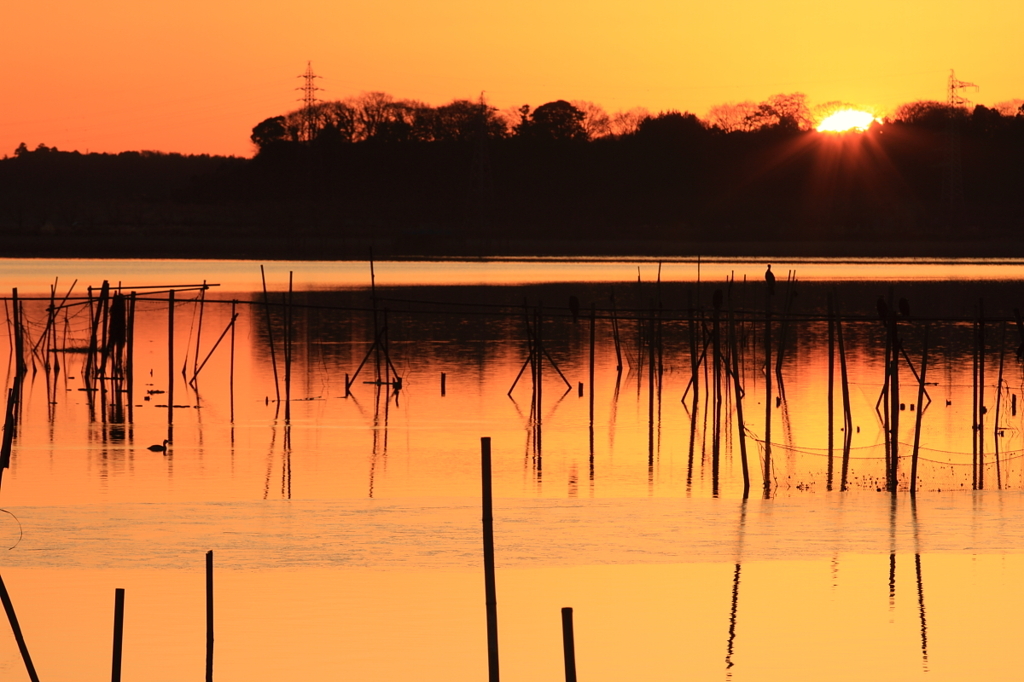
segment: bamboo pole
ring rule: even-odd
[[[499,672],[497,614],[494,551],[491,468],[491,437],[482,437],[481,442],[482,517],[485,584],[485,599],[487,630],[488,664],[488,682],[499,682]]]
[[[37,674],[28,649],[11,599],[1,576],[0,577],[0,596],[15,638],[29,677],[32,682],[39,682],[39,678]]]
[[[199,360],[201,337],[204,318],[206,285],[206,280],[204,280],[203,287],[200,292],[199,301],[199,311],[196,335],[196,341],[193,362],[193,377],[197,376],[199,372]],[[183,375],[185,366],[183,364]]]
[[[765,351],[765,450],[763,480],[764,494],[766,498],[770,493],[771,457],[772,385],[772,347],[771,330],[772,326],[771,319],[771,290],[766,286],[764,347]]]
[[[977,427],[978,449],[978,489],[984,490],[984,478],[985,456],[984,448],[985,398],[985,352],[986,348],[985,335],[985,322],[984,303],[983,299],[979,299],[979,313],[978,366],[978,422]]]
[[[122,650],[123,641],[124,609],[125,590],[118,587],[115,591],[114,624],[113,639],[112,674],[112,682],[120,682],[121,678]]]
[[[228,324],[211,348],[207,355],[202,362],[198,364],[195,371],[195,375],[191,378],[190,383],[194,386],[196,382],[198,375],[206,365],[229,331],[231,332],[232,344],[232,373],[233,371],[233,353],[234,325],[237,317],[237,313],[232,312],[232,317]]]
[[[562,607],[561,613],[563,640],[563,648],[565,672],[565,678],[566,682],[576,682],[577,680],[575,657],[574,634],[573,627],[573,609],[570,607]]]
[[[286,422],[290,422],[291,384],[292,335],[293,274],[290,270],[286,310],[285,349],[284,347],[285,361],[285,418]],[[378,370],[377,378],[379,381],[379,365]]]
[[[836,336],[839,352],[844,419],[844,436],[842,470],[840,485],[840,491],[847,491],[847,487],[853,428],[846,357],[842,325],[842,316],[837,298],[834,297],[836,312]]]
[[[541,305],[538,304],[535,321],[536,378],[535,387],[535,437],[534,442],[537,454],[538,468],[538,474],[541,467],[542,410],[543,400],[543,355],[544,351],[543,340],[543,322]]]
[[[229,384],[229,399],[230,423],[234,424],[234,387],[236,334],[234,322],[237,318],[236,308],[237,304],[237,300],[233,300],[231,309],[232,313],[232,318],[230,342]]]
[[[830,492],[833,488],[834,466],[834,400],[835,366],[835,326],[832,294],[828,293],[827,298],[828,332],[828,364],[827,425],[828,432],[827,436],[828,456],[827,479],[826,489]]]
[[[609,297],[612,304],[612,327],[614,343],[616,355],[616,371],[621,372],[623,367],[622,362],[621,346],[614,293]]]
[[[891,466],[890,485],[890,492],[896,493],[898,485],[899,443],[900,399],[899,364],[901,339],[899,338],[895,311],[890,308],[891,348],[892,353],[890,361],[890,382],[891,386],[890,397],[890,462]]]
[[[1001,328],[1002,329],[1000,345],[999,366],[997,384],[997,391],[995,407],[995,415],[993,421],[993,442],[995,463],[997,479],[997,489],[1002,489],[1002,485],[1000,455],[1000,422],[1003,387],[1003,376],[1005,352],[1006,330],[1006,322],[1004,321]]]
[[[588,375],[589,387],[588,395],[589,401],[589,477],[592,482],[594,479],[594,446],[595,390],[595,363],[596,329],[596,307],[592,302],[590,315],[589,342],[589,377]]]
[[[926,326],[924,330],[924,336],[919,386],[916,409],[915,435],[912,455],[910,489],[911,495],[915,495],[917,490],[917,483],[918,461],[920,438],[923,415],[923,405],[928,356],[928,327]]]
[[[128,420],[130,424],[134,422],[133,412],[134,408],[134,340],[136,304],[137,301],[136,292],[132,291],[129,296],[126,326],[126,377],[128,404]]]
[[[743,479],[743,500],[749,499],[750,480],[745,438],[745,425],[743,413],[743,392],[741,386],[738,359],[739,354],[735,328],[735,323],[732,308],[730,302],[729,319],[729,342],[731,350],[732,368],[734,387],[737,424]]]
[[[655,418],[655,347],[653,341],[655,325],[653,303],[649,320],[648,367],[648,467],[649,476],[653,476],[653,472],[655,448],[655,431],[654,426]]]
[[[213,568],[213,551],[211,550],[206,553],[206,682],[212,682],[213,678],[214,646],[214,591]]]
[[[174,372],[174,328],[175,306],[175,293],[173,289],[168,292],[168,376],[167,399],[169,440],[173,440],[170,437],[170,430],[173,423],[174,383],[175,379]]]
[[[24,355],[24,330],[22,316],[22,309],[18,294],[17,288],[12,288],[12,309],[14,332],[14,345],[16,360],[16,375],[21,376],[27,374],[27,366]]]
[[[279,404],[281,399],[275,348],[273,329],[273,322],[271,316],[269,296],[267,289],[265,273],[263,265],[260,265],[264,300],[264,305],[266,318],[268,337],[274,380],[276,402]],[[348,392],[348,386],[346,386],[346,395]]]
[[[720,289],[716,289],[713,294],[712,333],[713,360],[712,385],[713,402],[712,437],[712,495],[717,497],[719,493],[719,483],[721,443],[722,401],[722,355],[720,339],[720,314],[722,302],[722,293]]]

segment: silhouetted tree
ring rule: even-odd
[[[656,117],[647,117],[640,124],[635,135],[637,139],[650,141],[659,144],[680,146],[706,136],[707,130],[703,123],[694,115],[688,112],[684,114],[677,111],[659,113]]]
[[[500,118],[496,109],[485,104],[464,100],[455,100],[450,103],[424,113],[424,118],[427,125],[427,138],[432,141],[456,141],[463,142],[475,139],[482,129],[485,135],[490,138],[504,137],[506,125]]]
[[[541,105],[530,114],[529,119],[525,126],[521,126],[518,132],[521,136],[536,140],[561,142],[566,141],[587,141],[587,133],[583,126],[584,113],[567,101],[563,100],[558,100]]]
[[[621,110],[611,115],[609,121],[609,131],[612,136],[621,137],[635,133],[641,121],[650,116],[650,112],[645,107],[635,107],[628,110]]]
[[[772,127],[794,131],[810,129],[812,122],[810,113],[806,101],[806,95],[802,93],[774,94],[766,100],[758,104],[757,110],[752,114],[753,129]]]
[[[274,144],[283,142],[287,140],[287,134],[285,125],[286,121],[285,116],[278,116],[265,119],[253,128],[250,138],[261,152]]]
[[[928,128],[936,128],[946,125],[950,112],[947,104],[940,102],[928,100],[920,100],[915,102],[905,103],[898,106],[892,118],[894,122],[905,123]]]
[[[609,135],[611,131],[609,115],[601,106],[589,101],[577,100],[573,100],[569,103],[584,114],[581,123],[588,139],[592,140]]]
[[[757,128],[756,115],[758,111],[758,105],[754,102],[749,100],[744,102],[722,104],[711,107],[706,116],[709,125],[725,133],[738,132],[748,132]]]

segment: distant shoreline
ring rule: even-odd
[[[449,237],[326,237],[302,235],[285,238],[235,233],[228,235],[199,233],[193,228],[177,232],[165,230],[144,234],[134,231],[99,234],[5,234],[0,242],[0,258],[55,258],[288,260],[349,261],[369,258],[407,260],[541,258],[583,258],[694,259],[698,257],[719,258],[923,258],[956,259],[1024,258],[1024,240],[987,239],[948,241],[923,240],[889,241],[737,241],[603,240],[467,238]]]

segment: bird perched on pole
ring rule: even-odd
[[[910,319],[911,314],[910,312],[909,303],[906,298],[900,298],[898,302],[898,308],[901,315],[903,319]]]
[[[765,280],[768,287],[768,291],[770,295],[774,295],[775,283],[775,275],[772,273],[770,264],[768,264],[767,269],[765,275]]]

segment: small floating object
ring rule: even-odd
[[[154,444],[147,447],[147,450],[154,452],[167,452],[167,446],[170,441],[165,439],[162,444]]]

